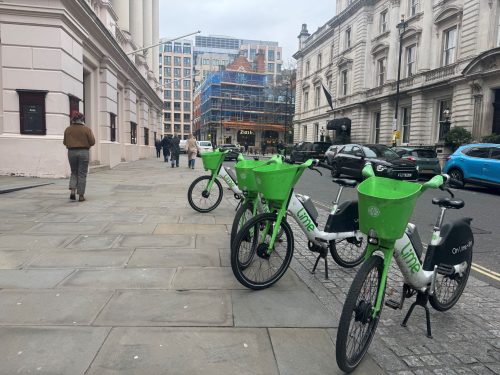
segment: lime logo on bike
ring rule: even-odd
[[[411,242],[407,242],[409,243],[402,248],[401,253],[401,257],[405,260],[406,264],[411,271],[411,273],[416,273],[420,271],[421,266],[417,256],[412,246],[411,247]]]
[[[228,184],[230,188],[231,188],[235,185],[233,181],[229,175],[224,175],[226,176],[223,176],[224,181]]]
[[[373,217],[378,217],[380,215],[380,211],[378,207],[374,206],[369,206],[368,209],[368,214]]]
[[[299,220],[303,225],[308,232],[313,231],[315,227],[312,220],[304,208],[302,208],[298,211],[297,216]]]

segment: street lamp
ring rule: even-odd
[[[400,83],[401,67],[402,56],[403,46],[403,36],[405,32],[408,25],[404,18],[404,15],[401,16],[401,22],[396,26],[399,31],[399,54],[398,71],[396,89],[396,97],[395,110],[394,117],[392,125],[393,134],[392,141],[392,145],[396,147],[396,139],[397,125],[399,102]]]
[[[321,135],[320,136],[320,141],[323,142],[324,142],[324,134],[325,130],[323,126],[320,131]]]

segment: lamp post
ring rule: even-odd
[[[399,104],[400,84],[401,66],[403,46],[403,36],[405,32],[408,25],[404,18],[404,14],[401,17],[401,22],[396,26],[399,31],[399,53],[398,68],[396,90],[396,97],[395,110],[394,117],[392,125],[393,134],[392,141],[392,145],[396,147],[396,140],[397,124]]]

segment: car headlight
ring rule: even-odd
[[[376,166],[376,170],[379,172],[382,172],[386,170],[387,168],[386,166],[382,165],[381,166],[380,164]]]

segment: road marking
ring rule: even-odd
[[[500,281],[500,277],[495,276],[495,274],[498,275],[497,273],[488,270],[489,272],[480,269],[485,267],[478,266],[482,268],[479,268],[477,267],[478,265],[474,263],[473,263],[471,267],[473,270],[482,274],[497,281]]]

